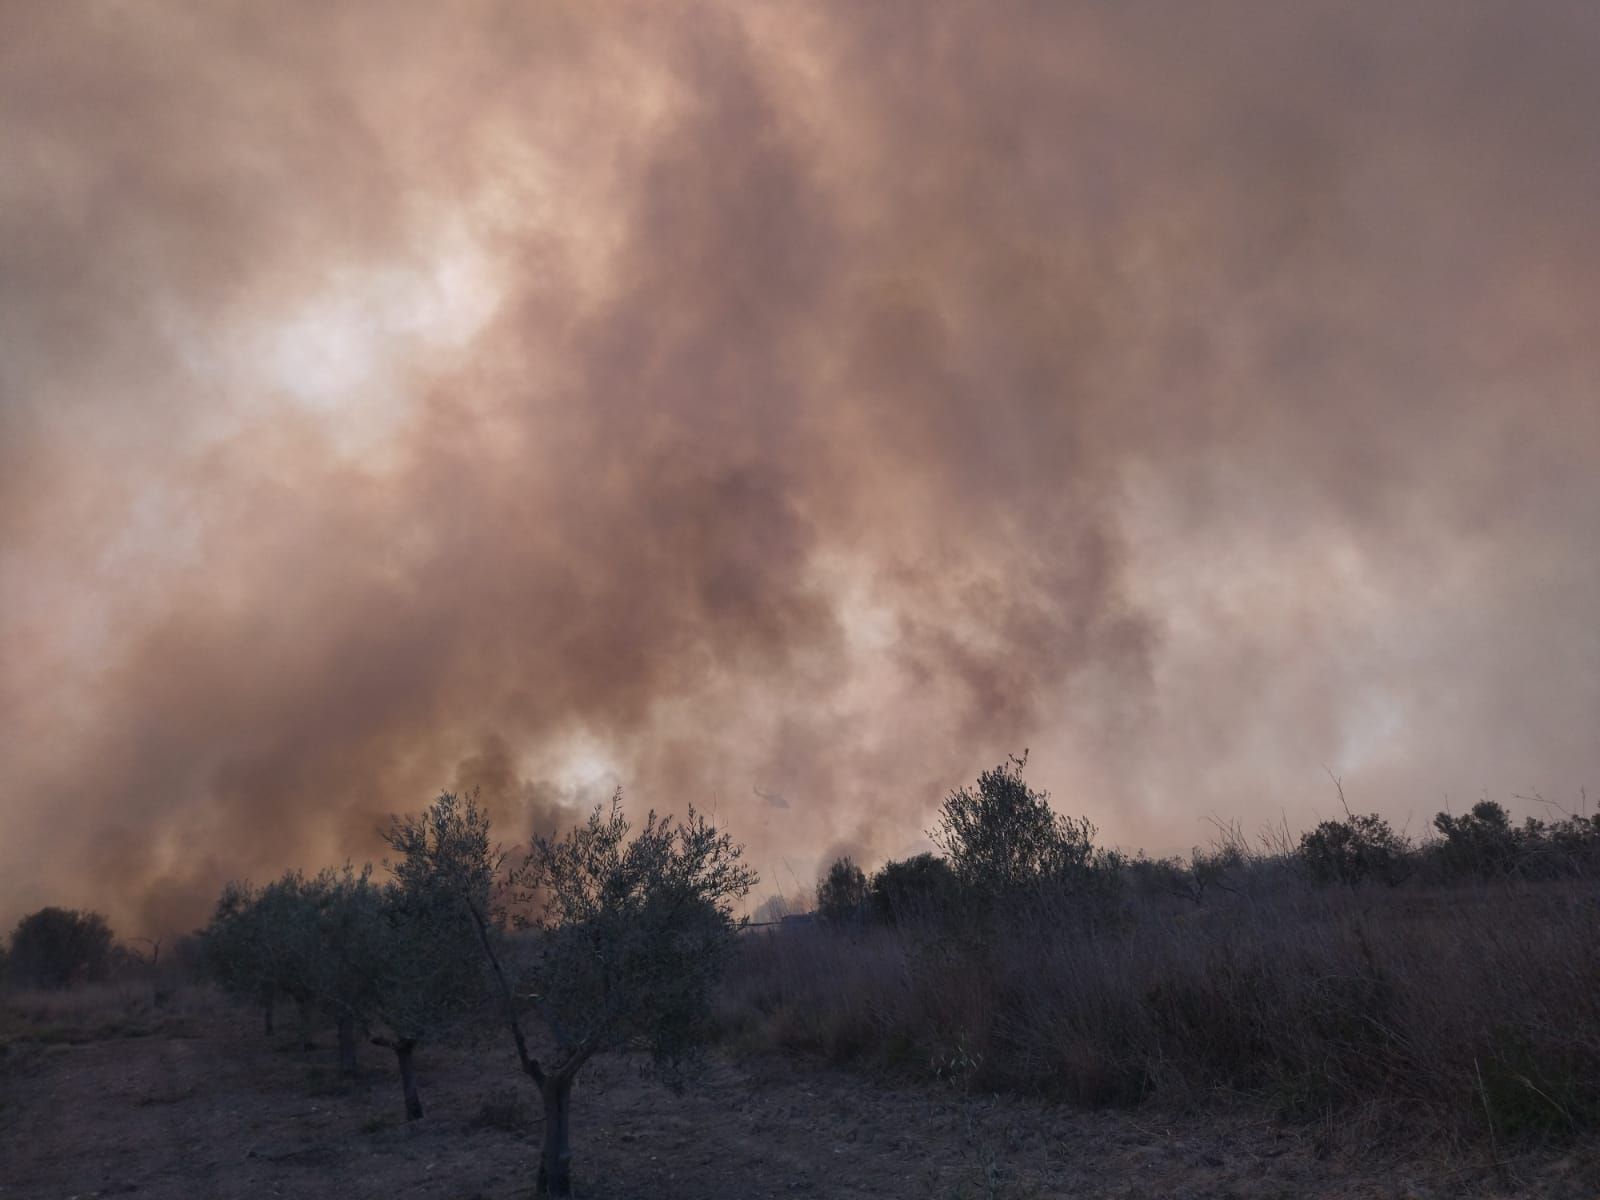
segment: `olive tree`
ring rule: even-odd
[[[369,936],[359,920],[360,897],[374,891],[366,870],[358,873],[348,866],[341,871],[326,870],[309,879],[296,869],[258,890],[246,883],[232,882],[225,886],[212,920],[203,932],[204,960],[210,974],[228,992],[261,1004],[265,1033],[274,1032],[273,1009],[277,996],[288,996],[297,1005],[300,1042],[309,1049],[313,1014],[319,1009],[336,1019],[341,1069],[354,1073],[355,1029],[361,1017],[368,988],[366,969],[370,954],[360,941]]]
[[[314,1001],[317,997],[314,967],[319,945],[319,915],[312,886],[299,871],[291,871],[259,890],[245,882],[229,882],[224,888],[210,924],[203,930],[204,961],[210,975],[228,992],[261,1004],[264,1029],[268,1037],[274,1033],[273,1013],[277,997],[286,996],[293,1000],[298,1012],[300,1041],[309,1048]]]
[[[305,1049],[312,1048],[313,1019],[317,1000],[317,958],[321,950],[320,912],[313,884],[296,869],[263,888],[256,907],[258,946],[268,978],[277,993],[286,995],[295,1003],[299,1041]]]
[[[414,1072],[414,1051],[423,1040],[442,1030],[482,994],[483,964],[473,927],[453,897],[395,881],[381,887],[371,879],[371,868],[348,866],[309,878],[293,871],[258,892],[245,884],[229,883],[204,934],[205,961],[211,974],[227,991],[262,1003],[269,1036],[273,997],[287,993],[301,1006],[303,1038],[312,1011],[319,1011],[336,1021],[339,1070],[348,1075],[356,1074],[357,1029],[379,1026],[384,1032],[370,1040],[396,1053],[407,1119],[423,1115]]]
[[[258,894],[247,882],[231,881],[225,885],[210,922],[200,933],[200,954],[202,970],[227,993],[260,1004],[264,1031],[269,1038],[274,1034],[274,1010],[277,988],[260,943],[260,913],[257,907]]]
[[[358,871],[347,865],[341,871],[323,871],[303,887],[302,896],[316,919],[314,929],[303,944],[303,957],[298,964],[303,984],[320,1008],[335,1019],[339,1070],[347,1076],[357,1074],[357,1028],[365,1024],[381,1000],[381,973],[389,952],[382,890],[372,881],[370,865]]]
[[[756,883],[756,874],[741,862],[742,848],[691,808],[684,822],[650,813],[636,832],[625,819],[619,793],[583,824],[559,837],[537,836],[504,879],[511,920],[524,934],[518,945],[503,937],[489,894],[502,857],[490,847],[488,820],[472,800],[445,794],[421,815],[395,820],[391,843],[405,855],[396,876],[450,891],[470,918],[498,989],[521,1070],[541,1090],[545,1126],[536,1189],[552,1195],[570,1195],[570,1099],[573,1082],[584,1064],[599,1051],[637,1046],[648,1050],[669,1084],[681,1084],[681,1070],[709,1031],[711,989],[731,949],[737,926],[730,909]],[[544,1028],[553,1052],[536,1058],[522,1025],[529,1014]]]
[[[1048,883],[1073,888],[1091,879],[1106,862],[1094,844],[1095,828],[1086,818],[1073,819],[1052,810],[1047,792],[1035,792],[1022,778],[1028,755],[1008,757],[1008,761],[980,774],[976,789],[964,787],[952,792],[941,805],[938,823],[928,836],[946,855],[961,884],[985,898],[1016,897]]]
[[[372,953],[370,1014],[387,1032],[371,1039],[396,1055],[408,1121],[423,1116],[414,1071],[414,1053],[421,1043],[446,1031],[484,997],[486,963],[483,950],[498,932],[491,925],[490,902],[501,859],[490,843],[488,818],[472,800],[445,793],[420,816],[393,818],[383,837],[400,858],[387,864],[394,877],[383,891],[374,926],[376,939]]]

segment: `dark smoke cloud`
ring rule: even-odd
[[[781,892],[837,851],[868,861],[917,849],[941,794],[1027,745],[1035,778],[1115,841],[1171,851],[1206,837],[1205,815],[1303,823],[1331,806],[1328,766],[1355,802],[1421,825],[1444,801],[1535,789],[1570,804],[1600,765],[1600,477],[1599,18],[1589,4],[857,5],[376,5],[309,6],[9,4],[0,22],[0,752],[9,769],[0,910],[60,902],[100,905],[129,933],[195,923],[224,879],[377,854],[376,826],[445,787],[480,789],[508,839],[559,824],[624,784],[635,807],[715,809]]]

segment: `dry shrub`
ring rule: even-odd
[[[874,927],[843,933],[812,925],[747,934],[721,992],[718,1014],[724,1027],[755,1033],[759,1040],[778,1048],[820,1054],[833,1061],[847,1062],[883,1045],[890,1032],[881,1019],[899,1011],[908,987],[904,943],[893,931]],[[819,978],[830,978],[836,982],[835,1003],[823,1005],[807,1002],[814,996]]]
[[[982,928],[876,927],[842,936],[825,929],[779,930],[748,936],[723,997],[723,1019],[753,1044],[937,1075],[959,1060],[974,1086],[1041,1094],[1093,1106],[1132,1104],[1154,1095],[1180,1100],[1225,1090],[1252,1094],[1287,1118],[1312,1118],[1381,1101],[1443,1117],[1462,1130],[1496,1137],[1573,1136],[1600,1128],[1600,910],[1589,888],[1548,884],[1436,892],[1373,890],[1321,892],[1285,887],[1184,912],[1145,898],[1116,905],[1061,902],[1012,912]]]

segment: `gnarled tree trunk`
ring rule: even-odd
[[[573,1078],[561,1073],[547,1077],[542,1087],[545,1114],[543,1143],[536,1192],[553,1196],[571,1196],[569,1129],[570,1092]]]
[[[408,1121],[419,1119],[424,1115],[417,1089],[414,1069],[413,1054],[417,1043],[415,1039],[397,1038],[392,1044],[397,1060],[404,1098],[406,1117]]]
[[[260,998],[265,1036],[269,1038],[275,1034],[274,1011],[275,998],[273,989],[269,986],[265,986],[261,989]]]

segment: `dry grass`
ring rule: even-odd
[[[1071,1110],[1012,1095],[985,1095],[961,1072],[913,1086],[881,1087],[854,1072],[823,1070],[765,1054],[743,1060],[719,1054],[689,1093],[675,1097],[641,1074],[636,1057],[600,1055],[581,1075],[572,1117],[579,1195],[615,1200],[747,1200],[806,1197],[834,1200],[1029,1200],[1067,1195],[1125,1200],[1275,1200],[1286,1195],[1368,1200],[1531,1195],[1587,1200],[1600,1190],[1600,1158],[1591,1148],[1490,1163],[1484,1153],[1461,1155],[1418,1141],[1376,1153],[1357,1136],[1264,1120],[1236,1106],[1210,1105],[1184,1113]],[[248,1200],[277,1194],[324,1200],[530,1196],[540,1130],[536,1100],[502,1037],[476,1036],[424,1048],[418,1065],[427,1117],[405,1123],[391,1055],[363,1051],[361,1077],[336,1083],[330,1031],[309,1051],[294,1034],[263,1038],[251,1011],[194,1016],[198,1036],[116,1037],[76,1044],[25,1041],[0,1059],[0,1183],[7,1197],[136,1194],[156,1200]],[[71,1006],[91,1012],[115,992]],[[196,996],[193,1010],[202,1015],[211,1001]]]
[[[727,1038],[707,1079],[683,1098],[669,1097],[627,1058],[599,1059],[585,1075],[574,1128],[588,1194],[620,1197],[841,1196],[1033,1197],[1059,1194],[1174,1197],[1542,1195],[1578,1198],[1600,1194],[1600,906],[1592,883],[1432,890],[1313,891],[1269,875],[1199,907],[1151,895],[1112,903],[1040,905],[993,924],[781,928],[747,936],[719,1001]],[[255,1011],[233,1007],[209,988],[138,978],[59,991],[0,995],[0,1144],[12,1148],[17,1194],[81,1194],[135,1185],[146,1196],[360,1195],[525,1195],[537,1140],[538,1113],[491,1014],[422,1055],[424,1122],[403,1123],[391,1056],[363,1048],[361,1080],[339,1077],[326,1029],[310,1052],[289,1032],[262,1038]],[[795,1060],[823,1060],[852,1070],[817,1070]]]
[[[1600,1129],[1600,912],[1592,886],[1548,884],[1445,892],[1272,890],[1182,910],[1150,898],[1086,910],[1050,905],[953,932],[928,925],[838,933],[816,928],[753,934],[747,940],[723,996],[723,1019],[741,1045],[791,1050],[1072,1101],[1089,1107],[1134,1105],[1155,1096],[1172,1105],[1211,1103],[1220,1092],[1241,1095],[1285,1118],[1313,1121],[1382,1107],[1387,1127],[1401,1113],[1468,1139],[1498,1143],[1571,1138]]]
[[[226,1002],[211,988],[135,979],[85,984],[66,990],[14,990],[5,993],[0,1009],[0,1046],[17,1041],[75,1045],[131,1037],[191,1035],[197,1023],[222,1011]]]
[[[601,1056],[581,1076],[573,1124],[581,1195],[676,1200],[800,1196],[1014,1200],[1050,1196],[1256,1200],[1296,1194],[1354,1199],[1533,1195],[1585,1200],[1600,1190],[1600,1160],[1592,1146],[1551,1152],[1391,1137],[1374,1145],[1375,1117],[1346,1107],[1335,1120],[1285,1124],[1226,1096],[1193,1094],[1203,1104],[1088,1110],[1038,1102],[1015,1092],[1029,1081],[1009,1058],[999,988],[969,974],[925,976],[945,953],[954,967],[973,949],[930,946],[881,928],[848,938],[755,939],[726,1002],[749,1048],[767,1045],[781,1025],[792,1045],[831,1052],[852,1064],[890,1057],[879,1035],[887,1023],[906,1022],[896,1086],[796,1062],[793,1055],[717,1053],[706,1076],[679,1097],[641,1075],[636,1057]],[[308,1051],[294,1031],[263,1038],[254,1010],[230,1007],[204,988],[158,1000],[150,987],[110,985],[65,993],[0,996],[0,1011],[17,1040],[0,1055],[0,1136],[7,1196],[137,1193],[161,1200],[297,1195],[308,1198],[529,1195],[539,1133],[538,1106],[498,1028],[473,1024],[450,1043],[425,1046],[418,1063],[427,1118],[405,1123],[391,1055],[363,1047],[359,1080],[338,1077],[328,1029]],[[1043,979],[1062,969],[1064,957],[1033,971]],[[839,1019],[853,1005],[867,1017],[855,1026]],[[1194,918],[1172,926],[1192,938]],[[991,1025],[960,1024],[986,1012]],[[1016,952],[997,944],[997,961]]]

